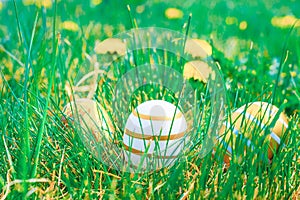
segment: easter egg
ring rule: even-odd
[[[257,149],[267,142],[268,142],[268,148],[265,153],[270,162],[272,159],[274,154],[277,150],[279,145],[286,141],[282,141],[282,136],[286,131],[288,127],[288,121],[286,115],[280,112],[278,120],[274,121],[276,116],[279,109],[275,106],[265,102],[254,102],[247,105],[244,105],[233,112],[228,120],[224,122],[219,132],[220,134],[219,141],[220,145],[226,148],[226,152],[224,156],[224,163],[229,165],[233,155],[240,144],[244,145],[244,152],[246,153],[247,148],[253,148]]]
[[[99,157],[99,152],[98,143],[108,143],[112,137],[110,133],[114,131],[114,128],[105,109],[98,103],[94,100],[82,98],[69,103],[64,107],[64,113],[67,118],[63,118],[63,122],[70,121],[79,132],[79,135],[86,147],[94,156]]]
[[[143,103],[136,107],[129,116],[129,117],[126,123],[123,138],[123,143],[125,151],[125,161],[132,166],[136,168],[141,166],[144,169],[159,169],[167,166],[171,166],[180,154],[184,144],[185,133],[187,129],[187,123],[183,114],[176,106],[166,101],[160,100],[151,100]]]

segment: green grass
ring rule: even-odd
[[[271,21],[273,17],[291,14],[299,18],[300,5],[298,1],[275,2],[269,1],[247,3],[246,7],[243,1],[212,1],[194,2],[192,6],[160,1],[105,1],[96,6],[89,2],[82,3],[67,1],[52,2],[52,6],[48,8],[29,5],[16,1],[1,1],[0,28],[0,146],[2,162],[0,162],[0,179],[1,197],[12,199],[28,197],[38,199],[42,197],[50,198],[77,199],[85,198],[154,199],[197,199],[201,198],[236,199],[242,198],[249,199],[282,199],[299,198],[300,186],[300,117],[299,113],[300,103],[300,36],[299,23],[292,29],[272,26]],[[281,146],[273,159],[272,164],[262,163],[259,157],[263,155],[263,146],[246,154],[242,160],[233,158],[230,167],[225,168],[222,158],[223,149],[217,147],[218,153],[214,158],[209,154],[203,158],[199,158],[199,145],[190,151],[183,162],[170,168],[151,173],[139,174],[131,174],[108,168],[91,155],[84,146],[75,127],[65,128],[61,120],[63,106],[69,102],[72,97],[67,90],[81,79],[90,69],[89,56],[93,56],[96,42],[131,28],[135,18],[138,27],[158,26],[171,29],[185,33],[182,27],[191,12],[193,14],[188,36],[201,38],[211,42],[213,49],[213,58],[219,63],[226,86],[230,112],[247,103],[257,101],[268,101],[285,111],[290,119],[286,147]],[[95,98],[109,110],[112,86],[116,81],[107,73],[98,82],[105,81],[98,89]],[[168,7],[176,7],[182,10],[184,14],[183,18],[170,20],[165,17],[164,12]],[[135,57],[135,62],[148,63],[151,52],[138,51],[133,53]],[[79,26],[72,31],[64,29],[60,22],[73,21]],[[131,67],[130,62],[120,66],[117,62],[114,76],[118,78],[124,65]],[[152,96],[150,86],[143,91],[137,91],[137,95]],[[165,64],[172,64],[177,58],[169,54]],[[273,61],[279,62],[279,71],[274,70],[271,66]],[[247,21],[247,28],[243,31],[239,27],[242,21]],[[126,4],[130,4],[132,19],[128,15]],[[193,87],[200,88],[201,83],[191,82]],[[164,52],[157,52],[159,62]],[[236,151],[244,151],[241,146]],[[118,135],[123,135],[120,129]]]

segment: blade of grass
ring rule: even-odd
[[[13,0],[15,13],[16,17],[19,37],[22,47],[23,45],[24,52],[27,52],[27,57],[25,61],[25,76],[23,92],[24,100],[24,117],[23,132],[23,136],[21,137],[21,141],[20,158],[18,161],[18,165],[21,170],[18,170],[20,178],[24,180],[28,179],[29,178],[28,173],[30,166],[30,142],[29,121],[29,115],[27,106],[28,98],[28,89],[29,71],[31,55],[31,53],[33,41],[35,34],[36,24],[37,26],[38,12],[36,15],[31,35],[30,43],[29,48],[25,40],[23,40],[21,27],[20,24],[20,20],[19,18],[17,5],[15,0]],[[25,199],[26,195],[28,188],[28,184],[24,181],[22,185],[23,187],[22,194]]]
[[[36,176],[36,172],[39,160],[39,157],[43,135],[45,130],[45,125],[47,118],[48,114],[48,110],[50,99],[53,82],[55,77],[57,57],[56,57],[58,49],[58,42],[56,39],[56,33],[55,35],[56,27],[57,5],[57,0],[55,0],[54,5],[53,25],[52,30],[52,35],[53,33],[52,40],[52,46],[53,50],[52,55],[52,61],[51,66],[50,78],[48,86],[46,101],[41,125],[38,133],[36,142],[33,155],[32,154],[33,164],[31,172],[31,177],[35,177]]]

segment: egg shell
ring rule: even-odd
[[[100,43],[96,44],[94,51],[98,54],[103,54],[112,53],[110,54],[116,53],[120,55],[125,55],[126,49],[126,45],[121,39],[115,38],[110,38],[106,39]]]
[[[123,142],[125,149],[125,160],[138,167],[143,159],[142,167],[144,168],[149,167],[150,163],[158,168],[169,165],[174,162],[180,153],[184,145],[184,138],[187,127],[186,121],[180,110],[170,103],[162,100],[150,100],[139,105],[130,115],[125,126],[125,129],[123,137]]]
[[[193,38],[195,39],[187,39],[185,46],[185,52],[186,52],[192,55],[192,57],[197,58],[205,58],[212,55],[212,48],[210,44],[207,41],[199,39]]]
[[[254,133],[258,133],[261,138],[265,133],[266,127],[270,126],[279,109],[275,106],[265,102],[255,102],[247,104],[247,108],[245,104],[232,113],[230,117],[231,121],[224,122],[219,132],[221,136],[219,138],[219,142],[223,146],[227,147],[226,153],[224,156],[224,162],[229,165],[231,158],[231,156],[237,141],[237,136],[242,137],[245,141],[245,149],[248,147],[258,147],[258,141],[254,141],[252,138]],[[288,127],[288,122],[287,118],[284,113],[280,113],[280,115],[275,124],[270,130],[270,133],[266,137],[264,141],[266,142],[269,141],[269,147],[267,153],[270,161],[273,157],[273,152],[276,151],[280,143],[285,142],[280,139],[286,131]]]
[[[95,101],[90,99],[86,99],[82,98],[83,99],[77,99],[74,101],[69,103],[65,106],[63,111],[67,118],[72,123],[81,131],[80,136],[83,141],[85,145],[93,155],[98,156],[97,147],[98,142],[106,143],[112,139],[111,133],[114,131],[114,128],[105,109],[98,103]]]
[[[198,60],[192,60],[194,61],[187,62],[184,66],[183,74],[184,78],[188,79],[193,78],[194,80],[198,80],[204,82],[202,83],[207,83],[210,77],[213,80],[215,80],[216,75],[214,71],[212,69],[206,62]]]

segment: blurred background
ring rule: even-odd
[[[198,38],[208,41],[212,47],[214,59],[220,63],[230,98],[238,106],[247,98],[251,100],[262,100],[271,98],[272,88],[277,81],[279,86],[277,91],[282,94],[273,102],[278,105],[287,100],[288,102],[287,112],[292,115],[299,107],[299,47],[300,23],[295,23],[300,16],[300,1],[295,0],[233,1],[227,1],[215,0],[211,1],[183,0],[155,0],[151,1],[141,0],[90,0],[84,1],[58,0],[56,8],[56,33],[62,43],[62,53],[68,58],[64,64],[68,67],[75,63],[80,64],[84,59],[84,53],[92,52],[97,42],[133,27],[127,6],[130,5],[131,14],[138,27],[147,27],[151,26],[162,27],[184,32],[183,26],[188,21],[188,16],[192,14],[189,36],[193,38]],[[52,39],[52,32],[54,9],[54,0],[15,0],[20,20],[19,24],[26,44],[29,43],[34,23],[37,15],[37,25],[31,55],[38,59],[33,61],[32,65],[40,65],[33,69],[43,72],[42,65],[46,62],[40,52],[46,52],[51,53]],[[12,59],[8,52],[18,58],[22,57],[20,52],[23,52],[19,38],[18,28],[13,1],[0,1],[0,49],[1,69],[8,81],[18,81],[22,76],[24,69],[17,64],[18,59]],[[277,75],[281,65],[285,61],[278,80]],[[240,89],[244,94],[236,95]],[[71,74],[70,69],[64,72]],[[39,58],[44,63],[38,63]],[[295,24],[294,30],[290,28]]]

